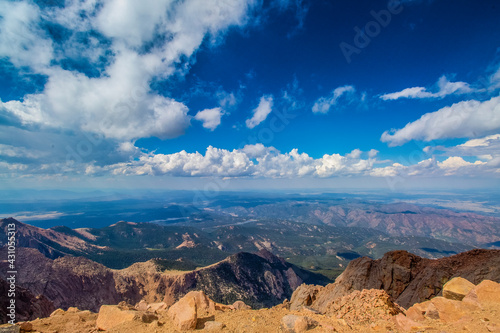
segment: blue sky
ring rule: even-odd
[[[5,188],[30,187],[136,187],[189,188],[220,180],[230,188],[285,187],[420,187],[499,187],[500,174],[500,6],[496,1],[411,0],[406,1],[218,0],[152,0],[139,3],[132,0],[0,1],[0,183]]]

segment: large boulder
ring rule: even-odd
[[[214,332],[220,332],[225,326],[225,324],[221,322],[215,321],[209,321],[204,323],[204,330]]]
[[[477,306],[472,304],[454,300],[447,299],[443,297],[436,297],[430,300],[430,301],[434,306],[437,312],[437,315],[440,320],[444,322],[449,323],[455,322],[468,315],[475,310],[477,310]]]
[[[424,331],[425,327],[420,323],[415,321],[408,317],[403,314],[397,314],[393,319],[394,322],[397,329],[401,332]]]
[[[231,309],[236,310],[248,310],[252,308],[246,304],[242,301],[236,301],[231,305]]]
[[[304,306],[311,306],[316,299],[319,292],[323,288],[322,286],[302,284],[293,292],[290,302],[290,310],[294,311],[299,310]]]
[[[286,333],[297,333],[304,332],[317,326],[319,324],[312,319],[308,317],[295,315],[287,315],[282,318],[280,325],[281,325],[281,330]]]
[[[174,323],[175,328],[182,331],[185,330],[195,329],[197,325],[197,318],[198,320],[197,311],[197,306],[196,302],[195,297],[186,295],[173,305],[169,309],[167,313]]]
[[[490,280],[484,280],[476,286],[470,290],[470,292],[464,297],[463,302],[470,303],[483,307],[496,304],[500,304],[500,284]]]
[[[475,286],[474,284],[467,280],[463,278],[459,277],[454,277],[443,286],[443,297],[448,299],[461,301]]]
[[[421,303],[417,303],[410,307],[406,312],[406,316],[410,319],[414,321],[424,321],[425,318],[432,319],[439,319],[439,313],[434,304],[430,301],[426,301]]]
[[[128,322],[140,320],[140,315],[138,311],[130,310],[124,310],[117,306],[113,305],[102,305],[97,318],[96,325],[99,330],[108,330],[123,323]]]
[[[192,298],[196,304],[196,308],[198,317],[215,312],[215,304],[212,300],[208,298],[204,291],[192,291],[188,293],[182,298]]]

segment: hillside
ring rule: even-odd
[[[36,248],[49,258],[53,259],[68,254],[83,256],[111,268],[118,269],[127,267],[137,262],[142,262],[153,259],[161,259],[165,269],[174,269],[189,270],[218,262],[230,255],[240,252],[254,252],[264,249],[270,251],[292,263],[302,267],[334,278],[339,275],[351,260],[361,256],[379,258],[385,253],[392,250],[405,249],[423,257],[435,258],[470,250],[470,246],[429,238],[412,236],[394,237],[373,229],[350,227],[338,227],[273,219],[246,219],[233,217],[232,223],[217,224],[216,220],[203,220],[194,225],[160,225],[152,223],[118,222],[103,228],[83,228],[71,229],[63,226],[46,229],[39,228],[11,219],[0,220],[0,235],[5,234],[8,222],[14,222],[18,231],[17,246]],[[0,245],[7,238],[0,237]]]
[[[216,264],[192,271],[182,272],[163,271],[153,262],[138,264],[123,270],[112,270],[100,264],[82,257],[65,256],[53,260],[45,257],[35,249],[25,248],[17,248],[17,265],[28,269],[19,271],[17,285],[30,293],[26,295],[31,298],[19,316],[30,316],[24,319],[48,316],[53,308],[63,308],[76,307],[86,310],[97,311],[102,304],[116,304],[122,300],[134,304],[144,299],[150,302],[165,302],[169,306],[191,290],[203,290],[214,300],[228,304],[240,299],[256,308],[275,305],[290,297],[293,291],[302,283],[327,284],[328,280],[324,277],[301,269],[279,258],[264,250],[256,254],[240,253],[231,256]],[[40,295],[51,303],[41,307],[33,307],[32,300]],[[0,279],[6,280],[7,262],[0,262]],[[5,258],[5,247],[0,253]]]

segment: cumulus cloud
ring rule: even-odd
[[[99,133],[108,138],[125,141],[154,136],[164,139],[182,135],[191,122],[187,107],[182,103],[161,95],[150,89],[149,83],[156,78],[165,79],[175,73],[186,71],[186,65],[208,35],[215,41],[231,26],[242,26],[247,22],[249,11],[257,2],[252,0],[219,1],[215,0],[191,0],[179,2],[168,0],[148,0],[144,3],[131,0],[114,0],[101,3],[94,0],[68,1],[65,7],[43,7],[23,2],[7,2],[1,7],[0,36],[0,56],[5,57],[16,67],[27,66],[36,73],[48,76],[43,92],[27,95],[23,99],[1,102],[0,112],[14,114],[27,126],[31,125]],[[50,38],[42,26],[59,24],[69,37],[58,40]],[[93,74],[79,71],[78,67],[68,68],[67,63],[86,61]],[[91,48],[96,51],[87,54],[79,51]],[[231,98],[224,103],[232,103]]]
[[[13,64],[19,67],[24,66],[28,66],[38,71],[48,66],[54,55],[52,41],[46,37],[46,33],[38,26],[41,22],[40,11],[38,7],[27,2],[20,2],[3,1],[0,7],[0,56],[5,57]]]
[[[0,145],[0,177],[31,176],[46,176],[87,175],[98,176],[113,175],[136,176],[146,175],[153,176],[243,178],[299,178],[303,177],[324,178],[360,176],[377,177],[475,176],[500,175],[500,157],[498,153],[491,155],[489,159],[483,160],[477,158],[470,161],[456,155],[438,159],[434,156],[412,165],[405,165],[395,162],[385,166],[377,166],[389,162],[377,160],[377,151],[372,149],[366,152],[356,149],[344,155],[338,154],[326,154],[319,158],[314,158],[304,152],[300,152],[296,149],[283,153],[273,147],[267,147],[261,144],[247,145],[240,149],[228,150],[209,146],[204,153],[182,151],[171,154],[158,154],[154,152],[141,151],[130,142],[116,142],[113,156],[94,158],[99,154],[110,149],[92,151],[101,144],[109,144],[105,141],[92,143],[89,139],[80,138],[76,145],[63,147],[67,157],[50,160],[61,155],[32,154],[28,156],[22,156],[26,151],[10,145]]]
[[[273,96],[269,95],[266,95],[261,97],[258,107],[251,112],[253,113],[252,117],[246,120],[246,126],[250,129],[252,129],[264,121],[267,117],[272,111],[273,103]]]
[[[400,177],[404,178],[415,177],[432,177],[455,176],[466,176],[471,177],[484,176],[485,174],[494,175],[500,171],[499,165],[493,161],[485,162],[480,160],[476,160],[473,162],[469,162],[458,156],[451,156],[441,161],[434,157],[423,160],[415,164],[409,165],[403,165],[399,163],[394,163],[390,166],[375,168],[369,171],[369,175],[376,177]]]
[[[450,156],[473,157],[483,161],[491,161],[500,157],[500,134],[496,134],[480,138],[469,140],[462,144],[450,147],[440,146],[429,146],[424,148],[424,151],[428,153],[435,153],[441,155]]]
[[[494,97],[487,101],[481,102],[475,100],[463,101],[441,109],[435,112],[425,114],[419,119],[413,122],[407,124],[404,128],[397,130],[387,131],[382,134],[381,141],[386,142],[391,146],[399,146],[411,140],[418,140],[429,141],[437,139],[454,138],[472,138],[487,135],[493,132],[500,130],[500,97]]]
[[[452,169],[452,170],[464,167],[475,165],[480,165],[485,163],[481,161],[476,161],[473,163],[465,161],[462,157],[456,156],[452,156],[441,162],[437,162],[438,166],[442,169]]]
[[[262,144],[246,145],[240,149],[231,150],[220,149],[209,146],[204,155],[198,152],[190,153],[183,151],[172,154],[143,154],[138,160],[127,163],[122,163],[111,166],[109,170],[116,174],[141,175],[145,174],[152,175],[162,175],[207,177],[211,176],[226,177],[253,177],[276,178],[287,178],[311,176],[324,178],[345,175],[363,175],[370,171],[376,161],[373,152],[363,152],[357,149],[350,153],[343,156],[339,154],[325,155],[317,160],[305,153],[300,153],[297,148],[283,154],[273,147],[266,147]]]
[[[320,113],[324,114],[328,113],[333,106],[337,105],[339,99],[344,95],[348,96],[356,91],[354,87],[350,85],[345,85],[347,86],[342,86],[337,88],[332,91],[331,96],[327,97],[322,97],[317,100],[312,107],[312,111],[315,113]]]
[[[448,80],[446,76],[442,76],[436,84],[438,90],[435,92],[428,91],[425,87],[417,87],[407,88],[401,91],[382,95],[380,98],[384,100],[396,100],[402,98],[418,99],[427,98],[442,98],[449,95],[454,94],[463,94],[473,92],[469,84],[465,82],[457,81],[459,82],[452,82]]]
[[[216,129],[220,124],[223,113],[222,109],[219,107],[211,109],[206,109],[197,113],[194,118],[202,122],[202,126],[212,131]]]

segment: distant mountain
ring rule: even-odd
[[[472,247],[434,239],[419,237],[394,237],[372,229],[323,226],[276,219],[254,219],[234,223],[196,228],[188,226],[176,225],[165,226],[149,223],[119,222],[104,228],[97,229],[87,228],[71,229],[67,227],[55,227],[48,229],[38,228],[15,221],[19,234],[17,245],[36,248],[48,257],[53,259],[68,254],[85,257],[111,268],[121,269],[135,263],[161,257],[165,269],[190,269],[215,263],[234,253],[243,251],[254,252],[263,249],[269,250],[297,265],[332,278],[338,276],[351,260],[361,256],[380,257],[386,252],[403,248],[425,257],[436,258],[469,250]],[[12,219],[0,220],[0,235],[4,232],[8,223],[12,223]],[[0,236],[0,245],[7,238]]]
[[[88,254],[100,250],[101,248],[91,243],[90,239],[66,227],[51,229],[43,229],[22,223],[12,218],[0,219],[0,233],[3,237],[0,241],[0,246],[3,246],[7,240],[7,231],[9,224],[14,224],[16,232],[16,247],[27,247],[36,249],[49,258],[54,259],[69,254]],[[87,236],[92,238],[92,235]]]
[[[355,227],[367,229],[373,229],[394,237],[409,236],[424,237],[476,246],[500,241],[500,218],[465,212],[457,212],[447,209],[440,209],[415,205],[406,203],[380,204],[368,202],[355,202],[295,201],[291,200],[270,203],[251,205],[218,206],[213,208],[222,213],[232,214],[252,218],[283,218],[294,221],[318,225],[325,225],[341,227]]]
[[[334,278],[340,274],[350,260],[363,256],[379,258],[386,252],[403,248],[425,257],[435,258],[466,251],[473,247],[430,238],[410,236],[402,237],[390,236],[377,230],[353,227],[337,227],[326,225],[315,225],[287,220],[269,219],[244,219],[240,218],[230,223],[225,219],[223,225],[214,220],[205,221],[196,226],[176,225],[160,225],[152,223],[118,222],[104,228],[83,228],[73,229],[63,226],[41,229],[10,219],[0,220],[0,246],[4,244],[7,225],[14,222],[18,231],[17,246],[35,248],[49,258],[54,259],[68,254],[85,257],[111,268],[119,269],[155,258],[161,258],[164,269],[191,269],[212,264],[238,252],[254,252],[264,249],[268,250],[299,266]]]
[[[256,254],[240,253],[230,256],[224,260],[208,267],[188,272],[170,271],[162,271],[155,261],[135,264],[123,270],[111,270],[102,265],[82,257],[65,256],[54,260],[45,257],[38,250],[22,247],[17,249],[16,263],[20,268],[17,283],[29,298],[25,304],[35,303],[37,299],[44,299],[44,311],[30,311],[30,306],[19,310],[21,314],[32,319],[36,316],[48,316],[50,310],[56,308],[66,309],[72,306],[97,312],[101,304],[116,304],[122,301],[134,304],[143,299],[149,302],[166,302],[169,306],[191,290],[201,290],[218,302],[229,304],[237,300],[241,300],[255,308],[275,305],[290,297],[293,291],[302,283],[325,284],[330,281],[324,277],[299,268],[279,258],[264,250]],[[6,284],[7,262],[0,262],[0,287]],[[5,246],[0,252],[1,257],[6,257]]]

